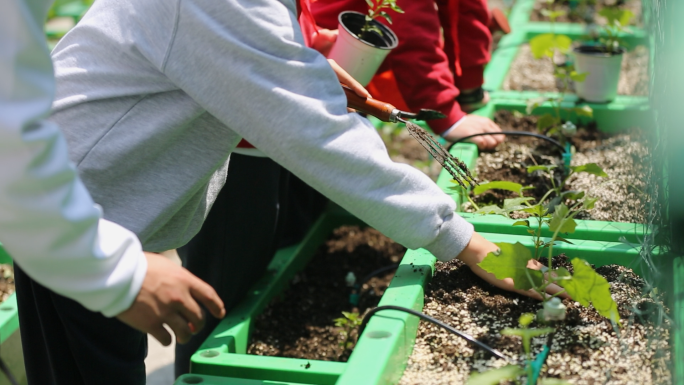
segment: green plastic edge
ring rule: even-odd
[[[180,376],[173,385],[187,385],[191,384],[212,385],[310,385],[308,384],[294,383],[290,382],[274,381],[256,380],[228,377],[222,377],[205,375],[191,374],[185,374],[187,375]]]
[[[671,305],[673,322],[671,343],[672,345],[671,360],[673,364],[672,368],[673,380],[673,384],[680,385],[684,385],[684,257],[680,256],[673,259],[673,274],[672,278],[673,286],[672,304]]]
[[[16,293],[12,293],[5,301],[0,304],[0,345],[15,332],[19,327],[18,311]],[[0,242],[0,264],[11,264],[12,260],[8,253],[5,250]]]
[[[284,285],[289,277],[305,263],[316,248],[332,229],[343,224],[358,223],[351,215],[340,213],[328,213],[323,216],[299,247],[279,252],[278,272],[268,274],[255,288],[251,296],[226,317],[193,357],[191,366],[193,374],[214,375],[265,381],[279,381],[283,383],[324,384],[392,384],[398,381],[405,368],[407,358],[411,353],[418,324],[417,318],[403,313],[388,311],[374,317],[361,337],[354,352],[347,363],[255,356],[235,353],[238,347],[244,353],[251,319]],[[379,305],[391,304],[419,309],[423,306],[423,289],[434,269],[435,258],[425,250],[410,250],[404,257],[394,278]],[[583,258],[598,266],[615,263],[631,267],[639,274],[643,268],[638,250],[624,243],[577,240],[573,245],[563,244],[554,247],[554,254],[565,252],[574,257]],[[482,233],[486,238],[495,242],[520,242],[531,249],[531,238],[504,234]]]
[[[244,299],[225,317],[195,354],[191,358],[191,373],[196,374],[215,375],[260,380],[280,381],[296,383],[334,384],[346,367],[346,363],[248,355],[246,351],[252,319],[261,312],[271,299],[280,293],[285,288],[291,277],[305,266],[314,254],[319,245],[325,241],[334,228],[344,225],[364,225],[361,221],[342,210],[333,208],[322,215],[305,238],[299,245],[279,250],[269,267],[265,276],[253,286]]]

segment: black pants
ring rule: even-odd
[[[147,339],[146,335],[126,325],[114,318],[106,318],[100,313],[91,312],[76,302],[53,292],[34,281],[15,263],[15,277],[22,345],[28,382],[31,385],[70,385],[145,384],[146,378],[144,359],[147,353]]]
[[[280,237],[279,222],[282,210],[281,202],[286,202],[287,187],[290,173],[270,159],[236,154],[231,154],[227,179],[200,231],[188,244],[178,250],[186,268],[215,289],[223,301],[227,311],[234,307],[242,298],[253,284],[263,275],[277,248],[277,242]],[[189,372],[190,358],[218,324],[219,320],[209,316],[203,330],[192,338],[188,343],[176,346],[175,371],[176,377]]]

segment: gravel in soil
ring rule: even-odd
[[[332,236],[319,248],[309,264],[291,280],[289,288],[278,298],[274,299],[256,320],[248,350],[250,354],[345,362],[352,350],[342,348],[345,338],[340,327],[334,326],[334,319],[342,317],[342,311],[357,311],[362,314],[368,309],[376,307],[393,276],[394,270],[387,271],[367,281],[361,288],[359,306],[355,309],[349,302],[350,288],[346,286],[345,277],[352,271],[359,280],[378,269],[400,262],[406,249],[383,235],[375,229],[344,226],[335,230]],[[350,341],[356,341],[356,331],[352,331]]]
[[[4,302],[9,296],[15,292],[14,273],[12,265],[6,264],[0,264],[0,303]]]
[[[572,165],[577,166],[589,163],[596,163],[609,175],[607,179],[581,172],[571,177],[566,185],[566,190],[584,191],[587,196],[600,198],[593,209],[579,214],[576,218],[620,222],[645,223],[645,205],[649,199],[647,181],[649,154],[645,135],[637,130],[611,135],[597,131],[594,126],[579,128],[578,133],[570,140],[577,150],[572,160]],[[476,165],[477,177],[480,183],[503,180],[515,182],[532,188],[524,192],[525,196],[530,196],[539,201],[552,186],[548,175],[541,172],[528,174],[526,170],[528,166],[554,164],[562,168],[558,149],[544,141],[528,137],[507,137],[506,141],[499,145],[494,152],[481,152]],[[518,116],[508,111],[498,111],[495,116],[495,120],[503,130],[536,132],[536,116]],[[493,190],[472,198],[479,207],[491,204],[501,204],[504,199],[517,197],[515,193],[499,190]],[[469,202],[462,206],[465,211],[471,212],[475,211]],[[523,218],[522,214],[514,213],[513,218]]]
[[[667,311],[658,295],[643,295],[644,281],[630,270],[618,265],[602,266],[595,270],[609,281],[613,298],[617,303],[623,326],[617,329],[591,307],[586,308],[569,299],[562,300],[568,310],[566,321],[557,325],[557,331],[547,360],[542,370],[542,376],[562,378],[574,384],[670,384],[671,379],[668,367],[670,359],[668,341],[669,335],[667,319],[659,323],[652,321]],[[524,355],[520,338],[500,335],[502,328],[516,328],[521,313],[536,313],[541,306],[539,301],[501,290],[484,282],[459,260],[437,264],[435,274],[426,291],[424,312],[470,335],[513,358],[516,364],[524,365]],[[463,340],[429,323],[421,321],[414,349],[400,385],[464,384],[471,372],[480,372],[507,365],[504,360],[492,358]],[[532,339],[532,354],[536,355],[541,351],[546,340],[545,336]],[[563,254],[554,259],[554,265],[572,267]],[[543,327],[535,322],[530,327],[534,328]]]
[[[607,6],[617,6],[621,9],[630,10],[635,15],[630,24],[638,26],[642,26],[642,7],[641,0],[590,0],[582,1],[587,5],[580,5],[572,11],[567,0],[556,0],[553,6],[553,10],[560,10],[565,11],[565,15],[558,17],[556,21],[562,23],[566,23],[570,22],[575,23],[589,24],[594,23],[604,26],[606,22],[604,18],[598,15],[599,10]],[[537,0],[530,15],[530,21],[540,21],[547,22],[551,20],[541,12],[549,8],[546,0]]]
[[[503,90],[550,92],[560,92],[564,87],[553,75],[554,70],[552,61],[548,58],[535,59],[528,44],[523,44],[520,48],[503,83]],[[618,95],[648,96],[648,82],[649,58],[648,49],[644,46],[637,46],[634,50],[624,53],[618,86]],[[574,86],[571,82],[568,92],[575,93]]]

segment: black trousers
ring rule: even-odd
[[[20,266],[15,263],[15,277],[22,345],[28,382],[31,385],[96,385],[145,384],[146,376],[144,360],[147,353],[147,336],[114,318],[108,318],[99,313],[92,312],[76,302],[53,292],[34,281],[22,271]]]
[[[253,284],[263,275],[277,248],[280,235],[280,224],[283,208],[281,203],[287,201],[287,189],[290,173],[270,159],[236,154],[231,154],[227,179],[200,231],[189,243],[178,250],[185,267],[191,272],[212,286],[217,292],[223,301],[227,311],[234,307],[242,298]],[[219,320],[209,316],[203,330],[193,336],[187,344],[176,345],[175,374],[179,376],[189,372],[190,358],[218,324]]]

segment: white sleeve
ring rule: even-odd
[[[66,143],[57,126],[44,120],[50,110],[55,88],[53,70],[42,28],[51,0],[5,0],[0,15],[0,241],[17,264],[34,280],[59,294],[74,299],[92,311],[100,311],[106,316],[113,316],[127,309],[139,291],[147,269],[147,264],[139,242],[135,235],[117,224],[101,219],[101,213],[79,179],[75,168],[69,161]]]

